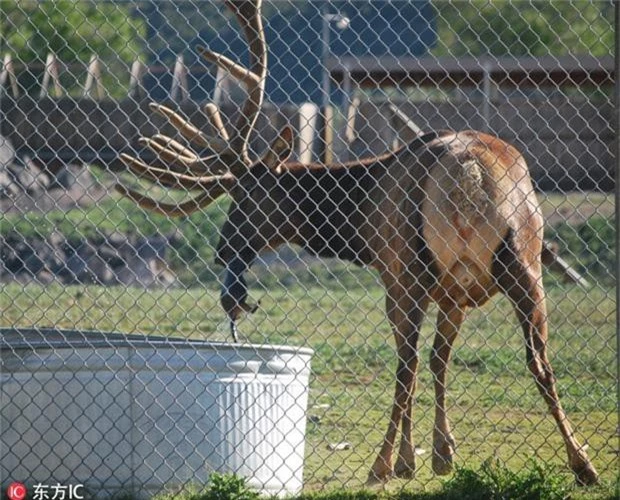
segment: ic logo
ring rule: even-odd
[[[24,500],[27,494],[27,490],[24,484],[17,482],[12,482],[8,487],[7,492],[7,496],[9,500]]]

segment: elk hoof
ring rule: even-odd
[[[436,475],[442,476],[450,474],[453,470],[453,454],[441,455],[434,451],[432,458],[432,469]]]
[[[383,484],[390,480],[393,476],[393,473],[391,472],[388,474],[383,474],[379,475],[375,472],[371,471],[368,476],[367,480],[365,484],[370,487]]]
[[[248,303],[243,304],[242,306],[245,311],[250,314],[254,313],[259,309],[260,305],[260,299],[256,304]]]
[[[403,460],[397,459],[394,470],[394,476],[399,478],[408,479],[412,479],[415,475],[415,467],[416,469],[415,462],[409,463]]]
[[[578,486],[591,486],[597,484],[599,481],[599,476],[592,464],[586,461],[579,466],[572,469],[576,476],[576,482]]]
[[[391,463],[387,463],[379,457],[371,469],[368,476],[366,483],[367,486],[371,486],[384,483],[390,480],[394,476],[393,469]]]
[[[454,437],[449,433],[447,434],[443,434],[439,437],[436,437],[433,447],[432,462],[432,468],[435,474],[441,476],[450,474],[453,470],[453,460],[456,443]]]

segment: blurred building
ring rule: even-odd
[[[418,0],[409,2],[382,0],[340,0],[328,2],[316,0],[296,0],[288,2],[267,0],[264,5],[265,29],[269,47],[269,75],[267,83],[267,98],[275,103],[309,101],[320,103],[323,95],[321,86],[324,58],[372,59],[380,65],[383,58],[390,59],[423,56],[436,43],[435,12],[429,0]],[[211,49],[245,61],[247,47],[235,21],[222,14],[223,2],[211,0],[194,0],[190,2],[162,2],[152,0],[139,3],[135,15],[143,16],[148,23],[147,48],[150,66],[162,66],[162,71],[151,74],[146,83],[147,89],[154,99],[165,99],[171,83],[171,69],[178,54],[183,53],[187,65],[191,68],[189,82],[191,96],[198,101],[209,97],[215,84],[215,69],[201,65],[193,48],[201,43]],[[325,14],[337,14],[348,17],[346,28],[342,23],[325,21]],[[328,26],[327,45],[324,30],[325,22]]]

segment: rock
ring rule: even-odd
[[[99,246],[97,250],[97,254],[102,261],[106,263],[108,267],[115,268],[120,268],[125,266],[126,262],[126,256],[122,255],[117,248],[115,248],[114,244],[107,239],[103,244]]]
[[[54,274],[47,270],[48,269],[44,269],[37,273],[37,274],[35,279],[37,283],[46,285],[51,283],[55,280]]]
[[[46,254],[46,250],[44,241],[40,239],[26,239],[17,233],[10,233],[2,239],[2,246],[0,253],[2,257],[3,269],[3,274],[22,275],[32,277],[46,268],[45,262]]]
[[[49,189],[79,190],[88,191],[93,185],[95,181],[88,169],[82,165],[73,164],[69,164],[62,167],[56,172]]]
[[[27,157],[24,160],[24,166],[13,164],[6,169],[12,174],[14,182],[18,184],[22,190],[30,194],[38,194],[47,190],[50,184],[50,180],[48,175],[33,161]]]
[[[332,443],[328,444],[327,449],[331,451],[339,451],[352,449],[352,444],[348,442],[341,442],[339,443]]]
[[[315,409],[326,410],[331,408],[331,405],[326,403],[320,403],[322,404],[317,404],[313,405],[311,409]]]
[[[15,159],[15,151],[8,138],[0,135],[0,199],[5,198],[9,198],[19,193],[19,186],[15,183],[13,178],[7,170],[10,165],[12,165]]]
[[[79,283],[84,284],[95,282],[94,276],[90,273],[88,263],[95,254],[95,249],[86,240],[77,244],[70,244],[67,249],[64,273],[66,276],[66,282],[75,284]]]
[[[11,231],[0,238],[0,280],[4,282],[14,280],[25,283],[33,279],[41,283],[48,283],[54,280],[67,284],[127,285],[148,287],[157,286],[170,286],[176,282],[176,276],[167,263],[166,254],[171,242],[175,239],[175,235],[146,238],[132,238],[120,233],[114,232],[94,241],[69,242],[64,235],[57,231],[52,232],[48,238],[30,237],[26,238],[17,232]]]
[[[0,136],[0,171],[7,167],[13,163],[15,159],[15,151],[9,139],[1,135]]]
[[[0,199],[4,199],[11,198],[22,192],[18,184],[13,181],[13,176],[8,173],[7,170],[0,170]]]

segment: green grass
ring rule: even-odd
[[[334,286],[308,285],[257,282],[251,291],[252,298],[261,300],[261,310],[240,322],[243,341],[308,346],[315,350],[312,366],[309,413],[314,418],[308,423],[304,479],[307,492],[362,487],[386,428],[393,393],[395,356],[390,329],[384,318],[383,292],[372,273],[343,267],[339,272],[352,274],[349,278],[366,286]],[[566,472],[564,446],[525,366],[523,342],[508,302],[499,296],[482,309],[471,313],[457,342],[449,378],[449,412],[458,444],[456,464],[475,469],[491,458],[497,458],[512,471],[525,470],[532,459]],[[612,493],[618,466],[615,316],[614,289],[594,286],[587,290],[573,286],[549,286],[550,350],[565,408],[602,477],[603,487],[578,492],[585,498],[602,498]],[[1,326],[51,326],[228,340],[228,327],[219,307],[216,288],[155,290],[74,286],[70,287],[9,284],[0,289]],[[394,480],[388,486],[390,492],[405,487],[414,491],[438,492],[444,483],[431,472],[430,460],[433,407],[432,379],[427,364],[432,342],[434,306],[423,328],[420,350],[422,360],[414,415],[416,444],[427,452],[420,456],[415,480]],[[327,444],[344,441],[352,444],[351,450],[328,451]],[[570,473],[566,473],[566,484],[571,484]]]
[[[305,493],[288,496],[288,500],[483,500],[561,500],[581,497],[580,492],[573,486],[568,485],[564,474],[555,468],[541,465],[533,460],[518,472],[511,470],[497,460],[488,460],[476,468],[458,467],[452,477],[442,481],[441,486],[434,491],[414,491],[410,489],[392,490],[394,491],[362,489],[353,490],[337,489],[327,491]],[[260,497],[246,483],[244,479],[234,475],[213,473],[210,477],[207,486],[189,486],[177,491],[158,495],[154,500],[255,500]],[[599,488],[589,490],[598,498],[615,498],[611,494],[607,495]]]
[[[259,500],[260,496],[257,492],[252,490],[246,483],[245,479],[232,474],[224,474],[212,473],[209,478],[209,482],[207,486],[203,488],[197,487],[185,489],[182,493],[177,491],[170,493],[157,495],[156,500],[175,500],[179,499],[186,500]]]
[[[111,233],[148,237],[157,234],[176,234],[180,236],[174,242],[168,257],[173,268],[185,286],[199,286],[217,281],[217,270],[213,270],[214,250],[219,238],[219,229],[225,220],[230,200],[225,196],[213,204],[203,213],[199,212],[189,217],[173,219],[149,212],[134,205],[130,200],[115,196],[105,199],[90,207],[73,209],[66,211],[56,210],[45,213],[13,214],[0,214],[0,238],[11,234],[44,239],[55,233],[60,233],[71,243],[76,244],[85,240],[100,242]],[[547,222],[545,237],[557,242],[560,247],[560,255],[588,279],[611,286],[615,284],[616,254],[615,243],[614,200],[612,195],[601,193],[540,194],[541,208]],[[350,267],[331,261],[329,268],[320,263],[292,268],[283,263],[258,272],[262,283],[269,287],[293,282],[335,288],[367,287],[373,284],[367,273],[350,273]],[[149,191],[157,198],[166,199],[166,192],[152,186]],[[92,168],[101,184],[109,183],[106,174]]]
[[[607,219],[613,219],[615,214],[615,193],[589,192],[575,191],[577,192],[559,193],[539,193],[537,194],[543,216],[548,226],[551,227],[563,222],[569,222],[576,224],[587,220],[593,217],[599,217]]]
[[[276,264],[250,272],[251,296],[262,303],[258,313],[239,322],[243,342],[308,346],[316,350],[312,363],[305,469],[305,490],[318,500],[325,491],[344,488],[361,489],[385,431],[393,395],[395,359],[391,330],[384,316],[384,293],[374,273],[341,263],[319,261],[293,269]],[[89,209],[21,217],[0,214],[0,237],[10,232],[45,237],[57,229],[70,240],[95,239],[110,231],[147,235],[179,230],[182,236],[170,257],[184,284],[197,285],[186,289],[157,290],[28,284],[0,285],[0,327],[45,326],[229,340],[228,325],[218,303],[217,275],[210,264],[227,203],[224,199],[202,214],[174,221],[145,212],[125,200],[109,199]],[[587,289],[561,284],[556,275],[547,275],[550,328],[550,352],[564,406],[602,479],[601,487],[569,491],[572,498],[612,498],[618,467],[615,273],[615,234],[613,224],[613,197],[596,193],[542,196],[542,209],[548,221],[547,237],[559,240],[563,255],[594,285]],[[531,461],[562,471],[565,487],[571,485],[562,442],[526,368],[522,337],[507,301],[497,296],[482,309],[471,313],[456,342],[449,378],[449,412],[458,445],[456,463],[470,471],[479,471],[489,459],[497,459],[513,473],[531,471]],[[421,365],[414,417],[416,444],[426,452],[419,457],[416,479],[390,481],[385,499],[405,489],[419,495],[443,492],[444,482],[432,474],[430,460],[434,397],[427,361],[432,343],[435,307],[431,307],[420,340]],[[344,441],[352,444],[351,450],[328,451],[327,444]],[[348,498],[341,491],[325,498]]]
[[[611,284],[615,283],[616,271],[617,264],[615,242],[615,225],[613,219],[607,219],[600,217],[593,217],[586,221],[575,225],[564,222],[546,231],[546,236],[554,241],[559,242],[562,247],[561,255],[580,273],[589,278]]]

